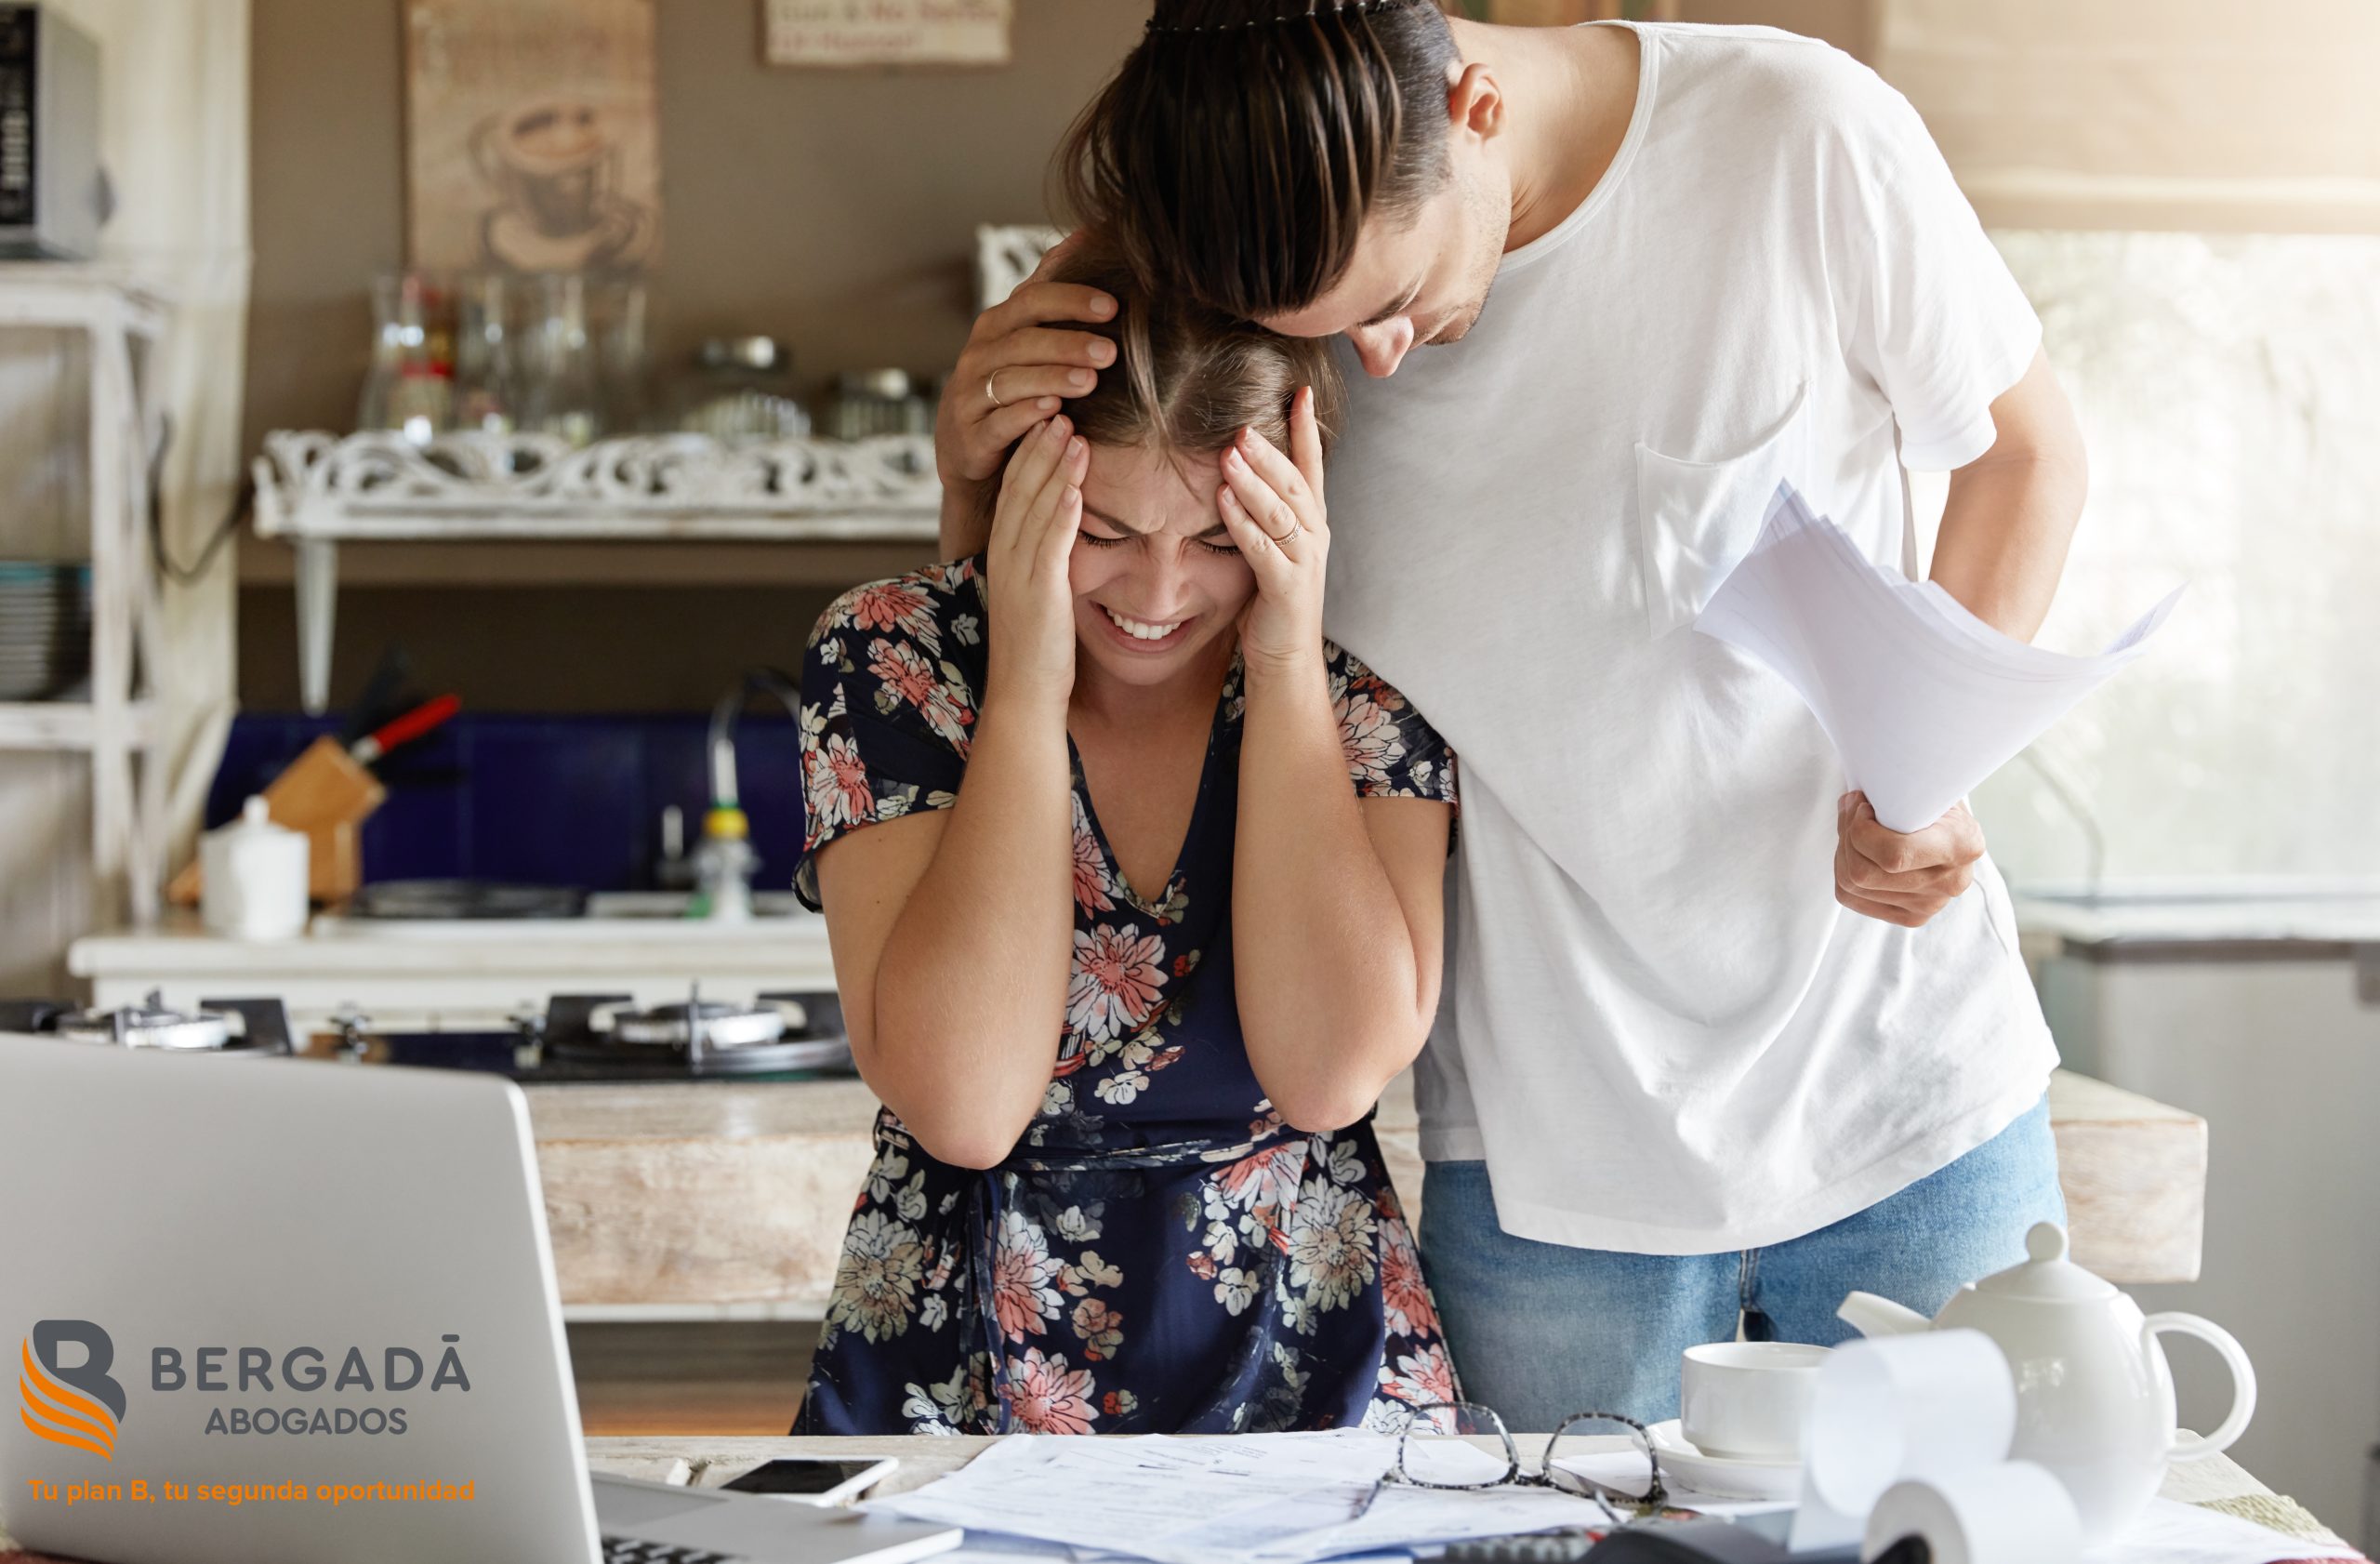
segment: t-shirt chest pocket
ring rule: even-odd
[[[1805,483],[1807,379],[1793,391],[1789,405],[1749,440],[1719,444],[1736,454],[1713,460],[1688,460],[1667,455],[1640,441],[1635,445],[1640,560],[1649,633],[1659,638],[1689,625],[1754,542],[1770,499],[1781,479]]]

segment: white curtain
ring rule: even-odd
[[[245,456],[240,447],[249,255],[249,0],[54,0],[59,9],[99,39],[102,52],[102,152],[116,194],[116,214],[102,232],[102,256],[132,265],[163,288],[175,306],[162,393],[173,428],[162,488],[167,552],[187,564],[214,533],[235,497]],[[234,687],[235,547],[225,547],[195,584],[165,584],[165,668],[151,670],[165,710],[165,740],[159,752],[173,770],[197,778],[212,773],[220,749],[207,719],[228,712]],[[197,828],[195,801],[187,801],[168,830],[178,850]]]

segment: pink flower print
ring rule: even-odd
[[[951,686],[913,645],[879,639],[869,644],[869,670],[882,681],[887,691],[899,699],[918,708],[932,730],[965,753],[968,743],[966,729],[974,722],[974,713],[964,705]]]
[[[851,623],[862,630],[899,630],[936,655],[940,653],[939,630],[934,618],[931,595],[925,587],[914,582],[897,579],[872,583],[854,590],[842,600]]]
[[[1263,1150],[1226,1166],[1215,1180],[1232,1204],[1244,1211],[1277,1210],[1294,1199],[1304,1164],[1304,1143],[1297,1142]]]
[[[1336,702],[1342,749],[1353,778],[1358,787],[1385,787],[1389,781],[1389,766],[1405,753],[1401,732],[1388,711],[1365,689],[1352,684]]]
[[[1111,884],[1103,852],[1078,795],[1074,804],[1073,852],[1073,882],[1075,901],[1086,912],[1112,910],[1115,905],[1110,895]]]
[[[1020,1213],[1012,1208],[1003,1213],[993,1261],[993,1305],[996,1319],[1008,1339],[1021,1343],[1027,1334],[1043,1334],[1045,1319],[1058,1318],[1063,1305],[1055,1283],[1062,1263],[1050,1254],[1045,1235]]]
[[[1074,934],[1074,955],[1067,1001],[1067,1025],[1082,1038],[1102,1043],[1140,1027],[1156,1009],[1159,990],[1166,978],[1159,963],[1165,953],[1157,936],[1141,936],[1136,927],[1100,924],[1088,934],[1078,929]]]
[[[1086,1298],[1072,1311],[1072,1324],[1077,1333],[1084,1342],[1087,1360],[1113,1359],[1122,1341],[1122,1315],[1099,1298]]]
[[[1045,1358],[1038,1348],[1027,1348],[1023,1358],[1009,1359],[1008,1381],[1003,1392],[1015,1425],[1025,1432],[1040,1434],[1087,1434],[1099,1413],[1094,1405],[1095,1383],[1090,1370],[1069,1371],[1064,1356]]]
[[[845,734],[827,734],[817,747],[805,753],[805,791],[809,820],[809,843],[813,846],[835,830],[866,819],[872,809],[873,792],[857,748]]]
[[[1402,1221],[1392,1218],[1382,1222],[1382,1280],[1387,1327],[1392,1334],[1413,1335],[1439,1333],[1441,1327],[1434,1299],[1426,1284],[1412,1239]]]
[[[1354,1190],[1318,1179],[1305,1186],[1290,1216],[1288,1246],[1290,1285],[1308,1293],[1318,1307],[1327,1311],[1345,1306],[1375,1275],[1375,1224],[1370,1205]]]
[[[1450,1403],[1459,1399],[1450,1362],[1443,1347],[1434,1344],[1419,1353],[1398,1356],[1394,1368],[1384,1363],[1377,1372],[1384,1392],[1410,1404]]]

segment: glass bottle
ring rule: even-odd
[[[598,288],[597,333],[605,430],[622,434],[645,428],[649,408],[651,368],[647,338],[647,293],[643,283],[631,277],[606,278]]]
[[[508,325],[506,279],[499,273],[478,273],[464,278],[457,289],[454,418],[456,429],[501,436],[514,430],[518,419],[518,379]]]
[[[595,353],[588,331],[584,278],[576,273],[541,273],[537,280],[538,307],[534,367],[522,400],[522,428],[558,435],[575,448],[588,444],[602,432],[602,412]]]
[[[451,363],[442,363],[432,340],[433,294],[428,279],[421,272],[387,273],[374,279],[373,298],[376,325],[374,354],[359,403],[358,429],[396,431],[416,444],[423,444],[448,423],[452,408]]]

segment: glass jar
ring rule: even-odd
[[[811,431],[810,418],[794,393],[789,354],[783,353],[775,340],[764,335],[705,340],[696,355],[696,368],[679,388],[677,428],[722,441],[804,437]]]
[[[520,385],[513,343],[509,332],[507,282],[502,274],[478,273],[463,277],[457,286],[453,418],[456,430],[499,435],[510,432],[518,423]]]
[[[451,335],[438,317],[444,300],[427,275],[411,272],[376,276],[372,291],[375,324],[374,352],[358,404],[358,430],[398,431],[415,444],[424,444],[448,425],[452,411]]]
[[[592,443],[602,431],[603,409],[595,350],[589,334],[585,279],[577,273],[555,272],[538,274],[536,284],[536,307],[528,375],[522,401],[522,428],[560,436],[575,448]]]
[[[605,431],[617,435],[649,427],[651,369],[647,326],[647,291],[644,283],[631,276],[611,275],[596,279],[590,288],[590,325],[596,340]]]
[[[826,432],[833,438],[849,441],[892,434],[932,434],[935,407],[906,370],[885,368],[839,373],[825,410]]]

